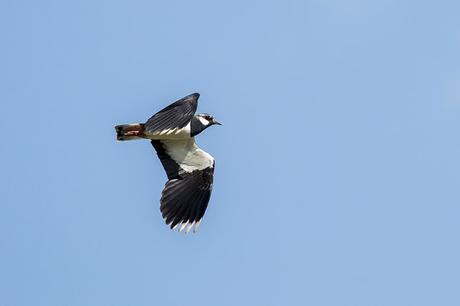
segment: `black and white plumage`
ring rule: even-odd
[[[168,179],[163,190],[160,202],[160,209],[165,222],[173,229],[185,230],[188,234],[190,230],[196,231],[205,213],[210,197],[213,185],[213,178],[215,162],[213,157],[196,145],[194,137],[210,126],[216,124],[220,125],[210,114],[195,114],[198,102],[199,94],[194,93],[175,102],[161,110],[144,123],[119,125],[115,127],[118,140],[150,139],[167,175]]]

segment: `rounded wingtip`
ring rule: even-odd
[[[193,93],[191,94],[190,94],[186,96],[185,96],[179,100],[177,101],[187,101],[191,102],[193,101],[197,101],[200,96],[200,94],[198,93]]]

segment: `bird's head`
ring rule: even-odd
[[[215,120],[213,116],[205,113],[203,114],[196,114],[192,120],[191,132],[192,136],[194,136],[198,134],[210,126],[215,125],[220,125],[222,124]]]
[[[204,113],[202,114],[197,114],[196,116],[197,118],[204,126],[209,127],[209,126],[217,124],[217,125],[221,125],[222,124],[215,120],[213,116],[209,114]]]

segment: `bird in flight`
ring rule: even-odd
[[[115,126],[118,141],[142,139],[150,139],[153,146],[160,160],[168,178],[162,193],[160,201],[160,210],[165,221],[172,229],[185,230],[186,234],[193,228],[193,232],[197,231],[203,217],[209,201],[213,185],[213,178],[215,162],[212,156],[198,147],[194,137],[212,125],[222,125],[209,114],[195,114],[198,102],[199,94],[193,93],[171,104],[158,112],[144,123],[126,124]]]

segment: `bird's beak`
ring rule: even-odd
[[[213,124],[219,125],[223,125],[221,123],[215,120],[213,120]]]

